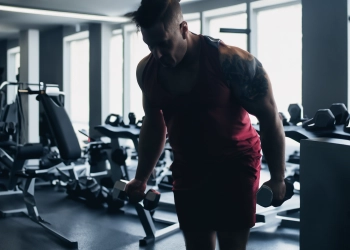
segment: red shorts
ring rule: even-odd
[[[200,188],[185,190],[174,190],[175,205],[181,229],[188,231],[206,231],[210,230],[219,231],[229,231],[250,228],[255,225],[256,217],[256,194],[259,186],[260,172],[260,158],[256,158],[252,161],[247,162],[239,167],[231,168],[226,168],[218,172],[220,176],[213,174],[209,177],[212,179]],[[202,178],[200,180],[192,179],[195,182],[203,183]]]

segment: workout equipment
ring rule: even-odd
[[[348,133],[346,129],[347,123],[343,124],[347,111],[345,105],[337,103],[331,105],[330,109],[322,109],[316,112],[315,117],[303,123],[303,126],[294,126],[284,127],[285,136],[290,138],[299,143],[303,140],[311,139],[316,140],[319,138],[324,137],[324,140],[329,140],[325,138],[329,138],[350,140],[350,133]],[[300,223],[300,208],[282,211],[277,214],[277,218],[282,219],[282,222],[295,223]],[[299,176],[297,173],[293,176],[295,180],[298,181]],[[334,114],[330,111],[333,110]],[[346,119],[349,120],[349,117]]]
[[[159,188],[168,190],[172,190],[173,184],[173,179],[171,171],[170,171],[164,175],[161,179],[158,185]]]
[[[110,116],[109,114],[105,120],[105,124],[112,125],[110,126],[116,127],[120,126],[123,119],[123,117],[119,115],[115,114],[110,114]]]
[[[160,201],[160,193],[151,189],[144,195],[143,204],[139,202],[134,204],[129,204],[135,207],[138,216],[145,232],[146,236],[139,241],[140,246],[144,246],[155,241],[163,238],[179,230],[179,224],[168,220],[162,219],[157,219],[153,217],[157,210],[154,208],[161,207],[167,211],[171,211],[175,212],[174,204],[170,207],[166,201],[165,203]],[[128,181],[120,181],[115,183],[114,187],[112,192],[114,199],[119,199],[124,192]],[[155,221],[169,225],[159,230],[157,230],[154,224]],[[121,208],[126,212],[128,211],[127,207]]]
[[[288,163],[299,164],[300,162],[300,153],[299,151],[295,151],[290,155],[289,156],[287,161]]]
[[[47,170],[34,170],[25,168],[25,162],[29,159],[40,159],[44,153],[44,148],[42,144],[39,143],[19,145],[21,129],[23,122],[21,101],[20,95],[35,94],[45,93],[46,88],[41,88],[42,84],[34,84],[39,87],[40,91],[34,91],[29,88],[33,84],[13,83],[5,82],[1,85],[0,89],[5,85],[14,85],[18,86],[18,92],[15,104],[14,114],[18,114],[18,123],[8,123],[7,132],[14,135],[16,138],[17,143],[9,148],[14,150],[13,157],[7,154],[0,142],[0,156],[2,164],[7,166],[10,170],[9,182],[7,187],[8,191],[1,192],[0,196],[1,200],[0,204],[4,204],[6,203],[13,208],[9,210],[1,210],[1,216],[6,217],[16,215],[24,215],[29,217],[30,219],[44,228],[50,233],[71,247],[78,248],[78,242],[70,240],[50,227],[48,222],[44,221],[39,214],[36,204],[34,193],[35,179],[44,175],[49,171]],[[16,207],[16,203],[13,207],[13,200],[21,194],[22,194],[22,201],[25,206]],[[9,117],[10,106],[7,112],[6,117]]]
[[[119,126],[115,127],[108,124],[96,126],[95,129],[103,135],[108,136],[111,140],[111,149],[113,157],[111,158],[114,159],[117,164],[121,164],[121,166],[124,166],[126,154],[124,149],[119,145],[119,139],[129,139],[133,142],[136,154],[131,155],[131,159],[137,160],[138,140],[140,133],[140,129],[137,125],[140,121],[135,125],[130,124],[126,127]],[[157,163],[153,172],[147,184],[154,186],[158,184],[163,175],[164,175],[168,172],[167,165],[165,161],[160,159]],[[126,167],[124,169],[125,174],[126,178],[119,178],[123,179],[130,180],[129,179]],[[170,158],[173,159],[172,152],[170,153]],[[171,147],[168,147],[170,150],[171,151]],[[167,148],[164,149],[167,150]]]
[[[136,125],[136,117],[134,113],[130,112],[128,115],[129,120],[129,124],[132,125]]]
[[[273,192],[269,186],[265,184],[260,187],[257,193],[257,204],[263,207],[267,207],[272,206],[276,207],[280,206],[286,201],[290,199],[294,194],[294,188],[293,183],[295,182],[294,177],[290,176],[284,179],[284,181],[286,186],[286,191],[284,199],[280,201],[273,200]]]
[[[303,109],[301,105],[296,103],[292,104],[290,104],[288,108],[288,113],[289,111],[290,118],[289,122],[293,125],[297,125],[299,122],[303,122],[307,120],[307,118],[303,116]]]
[[[345,131],[343,132],[350,133],[350,115],[346,120],[344,126],[343,130]]]
[[[143,204],[144,209],[151,211],[157,208],[160,198],[160,194],[158,191],[151,189],[150,190],[149,189],[145,195],[144,193]],[[121,192],[125,192],[125,189],[128,182],[126,181],[117,181],[114,186],[113,189],[112,193],[113,199],[118,199],[120,196]]]
[[[335,124],[338,125],[345,124],[346,121],[349,116],[349,114],[346,107],[343,103],[333,103],[330,108],[329,108],[335,118]]]
[[[331,129],[335,129],[335,122],[336,122],[335,118],[330,109],[320,109],[316,112],[315,117],[306,121],[302,124],[302,127],[308,130],[328,129],[333,130]]]
[[[57,168],[61,175],[63,181],[67,183],[66,187],[67,193],[70,197],[77,199],[81,199],[85,200],[87,205],[91,207],[101,206],[105,203],[107,203],[109,211],[116,211],[125,205],[125,197],[121,194],[113,195],[113,191],[108,190],[107,188],[99,184],[97,180],[91,176],[78,177],[74,169],[72,168],[69,169],[69,175],[67,175],[61,170]]]
[[[350,152],[350,145],[349,141],[329,138],[314,138],[316,139],[304,140],[300,144],[302,159],[300,169],[300,181],[302,188],[300,195],[300,203],[301,207],[300,218],[300,250],[307,250],[311,249],[324,250],[334,249],[345,250],[350,249],[349,233],[343,233],[349,229],[349,211],[350,203],[349,194],[350,188],[349,184],[350,180],[350,169],[348,164]]]

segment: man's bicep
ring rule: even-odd
[[[249,96],[254,96],[254,98],[247,98],[244,96],[238,96],[239,102],[245,110],[249,113],[257,117],[258,121],[274,119],[278,113],[275,101],[273,95],[271,83],[269,79],[267,74],[265,74],[265,81],[261,80],[261,84],[264,84],[263,90],[250,92]]]

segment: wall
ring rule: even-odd
[[[302,102],[304,109],[304,113],[311,118],[317,110],[323,108],[329,108],[332,103],[339,102],[347,104],[348,94],[348,25],[347,0],[302,0],[303,8],[302,12],[303,18],[303,45],[302,68],[303,74],[302,81],[303,85],[302,90]]]
[[[40,73],[39,78],[41,82],[52,83],[60,84],[59,85],[62,91],[63,79],[63,27],[59,27],[54,29],[46,31],[40,33]]]
[[[2,76],[0,73],[0,83],[6,80],[7,80],[7,75],[6,77],[7,71],[7,42],[6,40],[2,40],[1,42],[0,40],[0,68],[3,68],[3,72]]]

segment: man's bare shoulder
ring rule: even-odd
[[[231,46],[221,43],[219,47],[220,59],[221,68],[227,84],[232,91],[241,98],[247,100],[255,100],[255,99],[266,95],[269,87],[267,75],[262,65],[253,55],[246,51],[237,47]]]
[[[151,56],[151,54],[150,54],[146,56],[138,63],[138,64],[136,72],[138,84],[141,85],[142,80],[142,76],[145,68]]]
[[[226,61],[228,60],[231,61],[234,59],[238,60],[242,60],[253,61],[254,59],[254,57],[248,52],[238,47],[232,46],[226,44],[221,41],[220,43],[219,50],[220,60],[221,64]]]

